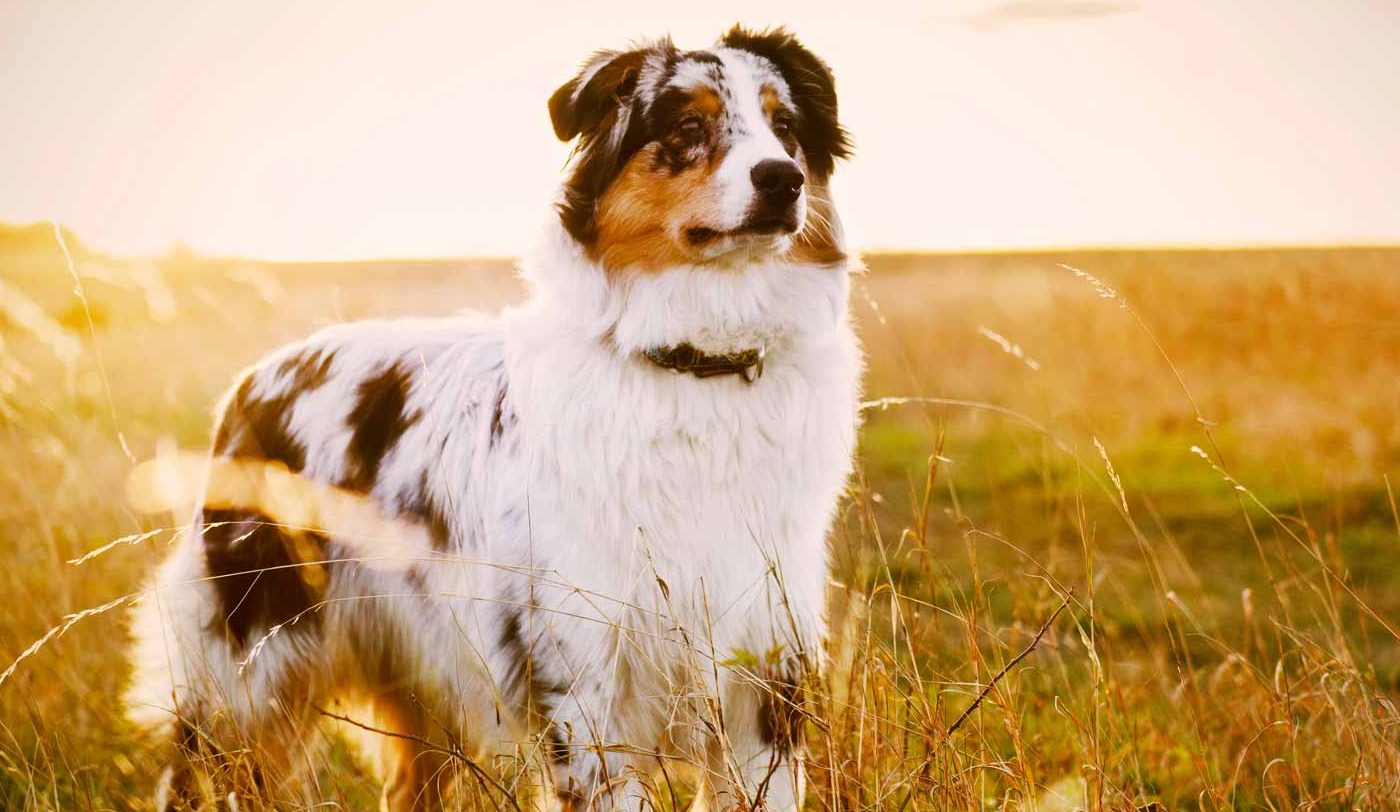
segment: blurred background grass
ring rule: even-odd
[[[927,398],[868,409],[856,477],[833,539],[837,678],[852,680],[844,705],[863,714],[819,741],[813,808],[897,807],[905,796],[946,808],[999,804],[1020,808],[1176,806],[1219,808],[1315,803],[1385,808],[1400,790],[1395,702],[1400,689],[1400,642],[1384,628],[1400,622],[1400,525],[1388,487],[1400,477],[1400,248],[875,255],[854,282],[852,306],[867,354],[866,398]],[[76,565],[67,562],[120,537],[171,525],[172,518],[137,515],[123,497],[129,471],[164,445],[199,451],[207,444],[214,403],[236,372],[273,347],[332,322],[375,316],[494,309],[522,296],[506,260],[286,264],[203,258],[181,251],[157,260],[121,260],[88,250],[70,233],[74,277],[50,225],[0,228],[0,461],[0,666],[70,615],[135,591],[170,539],[166,532]],[[146,798],[155,762],[120,720],[122,622],[116,610],[85,619],[22,663],[0,692],[0,807],[120,809]],[[1073,589],[1069,612],[953,739],[945,727]],[[376,794],[342,749],[326,763],[326,796],[358,809]]]

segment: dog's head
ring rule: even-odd
[[[799,262],[834,263],[844,258],[826,187],[836,159],[848,156],[849,142],[838,118],[834,80],[826,64],[783,30],[752,32],[736,26],[711,49],[682,52],[667,40],[625,52],[601,51],[551,97],[549,107],[555,132],[561,140],[578,139],[558,210],[565,227],[606,270],[650,270],[785,254]]]

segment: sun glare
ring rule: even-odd
[[[589,7],[525,3],[483,8],[437,4],[351,4],[330,14],[303,4],[9,4],[3,14],[0,103],[23,114],[1,133],[0,219],[64,221],[103,249],[159,253],[178,240],[202,252],[307,259],[519,253],[531,246],[568,149],[551,135],[544,100],[592,50],[670,32],[681,45],[704,46],[733,21],[792,26],[833,63],[858,156],[836,174],[835,189],[859,245],[906,249],[1010,248],[1045,245],[1315,243],[1395,240],[1400,234],[1400,163],[1393,160],[1400,128],[1400,75],[1389,68],[1400,13],[1382,4],[1293,4],[1286,13],[1270,3],[891,3],[854,18],[848,3],[776,2],[756,14],[749,3],[716,3],[679,13],[650,4],[609,0]]]

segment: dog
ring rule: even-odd
[[[539,250],[520,263],[530,296],[494,319],[468,315],[341,324],[276,352],[246,372],[221,404],[203,502],[134,613],[130,716],[176,743],[158,791],[162,808],[177,808],[241,779],[265,792],[291,791],[313,766],[318,723],[330,715],[373,742],[386,810],[438,808],[457,768],[481,752],[514,753],[547,801],[573,809],[642,809],[655,791],[655,768],[670,758],[695,766],[710,808],[798,809],[804,796],[804,691],[822,665],[829,528],[849,474],[858,421],[861,354],[848,314],[850,260],[828,185],[836,163],[850,154],[830,69],[788,31],[732,28],[707,50],[680,50],[668,39],[595,55],[547,102],[555,135],[575,146]]]

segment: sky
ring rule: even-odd
[[[832,66],[857,155],[837,170],[833,193],[857,248],[947,250],[1124,245],[1400,243],[1400,2],[1393,0],[934,0],[914,4],[870,0],[497,2],[380,2],[5,0],[0,12],[0,221],[61,220],[98,248],[123,253],[160,253],[178,242],[205,253],[291,260],[519,254],[536,241],[569,150],[552,135],[545,101],[591,51],[669,32],[681,47],[705,47],[732,23],[787,25]]]

